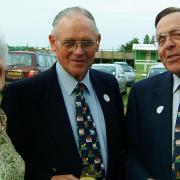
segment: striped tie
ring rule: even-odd
[[[83,167],[83,171],[82,176],[92,176],[97,179],[102,180],[103,180],[105,176],[104,165],[102,159],[99,141],[94,121],[87,103],[86,104],[85,99],[83,95],[85,88],[84,84],[80,83],[79,82],[75,89],[76,97],[75,103],[76,109],[76,117],[77,127],[79,139],[79,151],[81,156]]]

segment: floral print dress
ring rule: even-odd
[[[24,179],[24,175],[25,167],[24,162],[21,157],[16,151],[11,141],[6,132],[6,123],[7,119],[5,114],[1,108],[0,109],[0,180],[22,180]]]

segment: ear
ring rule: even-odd
[[[56,52],[56,40],[55,36],[54,36],[50,34],[49,36],[49,40],[51,48],[52,51],[55,52]]]
[[[97,38],[97,42],[99,42],[97,44],[96,51],[100,50],[99,49],[101,39],[101,35],[99,34]]]

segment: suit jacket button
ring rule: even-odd
[[[52,173],[56,173],[57,169],[56,171],[56,168],[52,168]]]

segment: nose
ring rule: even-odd
[[[166,48],[172,47],[175,46],[175,42],[173,38],[170,36],[166,36],[165,47]]]
[[[80,54],[84,53],[84,50],[81,43],[79,42],[77,42],[74,48],[74,53]]]

